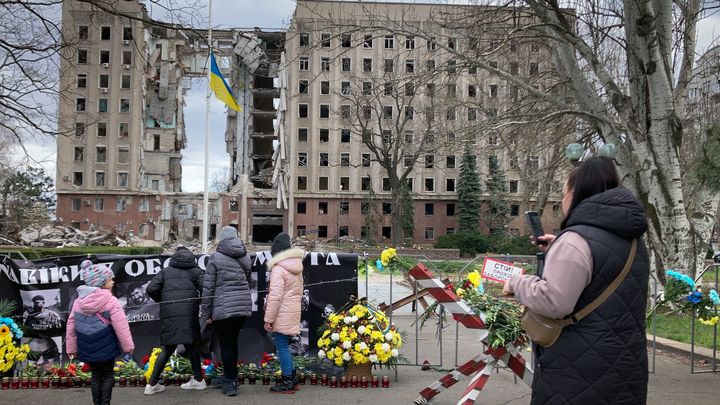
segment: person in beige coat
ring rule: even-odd
[[[296,385],[292,359],[288,345],[289,338],[300,333],[301,311],[301,303],[303,292],[303,267],[302,260],[305,254],[304,250],[291,247],[290,239],[287,233],[280,233],[274,239],[271,249],[272,259],[266,264],[270,272],[269,288],[264,315],[265,329],[273,334],[282,373],[282,380],[271,388],[271,392],[293,394]]]

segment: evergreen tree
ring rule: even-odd
[[[504,173],[501,167],[497,156],[491,155],[488,160],[489,166],[489,170],[487,184],[487,191],[489,195],[488,200],[488,208],[486,214],[486,221],[490,231],[491,235],[504,234],[504,227],[506,224],[509,213],[509,203],[507,195],[507,187]]]
[[[29,167],[24,170],[16,170],[3,168],[0,172],[0,232],[7,233],[15,232],[34,223],[42,223],[50,219],[50,211],[55,208],[54,181],[48,176],[42,168]]]
[[[478,228],[480,216],[481,198],[481,189],[479,177],[477,170],[476,156],[472,155],[468,149],[465,149],[460,168],[460,176],[457,187],[458,197],[458,216],[459,232],[463,233],[468,232],[476,232]]]

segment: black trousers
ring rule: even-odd
[[[238,376],[238,370],[237,366],[238,356],[238,337],[245,321],[245,317],[235,317],[222,320],[213,321],[213,327],[219,342],[224,373],[226,380],[236,381]]]
[[[94,405],[111,405],[112,390],[114,383],[114,360],[108,360],[108,361],[93,363],[89,363],[91,368],[91,391]]]
[[[149,383],[150,385],[154,385],[158,383],[161,374],[172,354],[176,351],[177,345],[167,345],[163,347],[162,351],[157,357]],[[202,380],[202,371],[199,353],[195,346],[191,344],[184,344],[185,349],[193,370],[194,378],[198,381]]]

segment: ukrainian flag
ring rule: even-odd
[[[231,89],[226,82],[219,69],[215,59],[214,54],[211,53],[211,63],[210,86],[217,98],[228,106],[228,107],[240,112],[241,108],[237,103]]]

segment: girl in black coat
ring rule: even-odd
[[[176,349],[178,344],[183,344],[185,348],[194,372],[194,378],[181,385],[181,389],[193,389],[202,390],[206,388],[206,384],[203,378],[199,354],[195,344],[200,338],[199,312],[200,300],[203,285],[202,274],[196,263],[194,255],[191,251],[184,247],[179,247],[170,259],[169,266],[165,268],[155,276],[146,289],[147,294],[156,302],[160,302],[161,336],[162,352],[158,356],[150,380],[145,388],[144,395],[151,395],[163,391],[165,386],[158,384],[160,375],[171,355]]]

